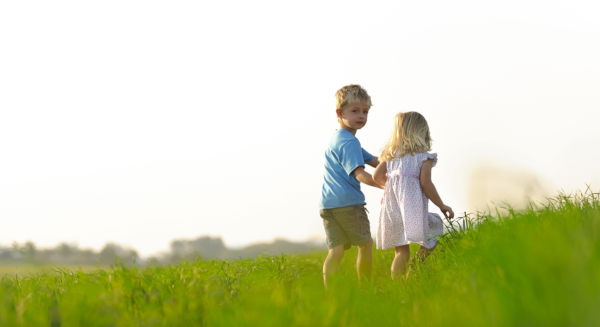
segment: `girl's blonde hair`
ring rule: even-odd
[[[413,154],[423,152],[431,151],[431,140],[429,128],[426,120],[419,112],[406,112],[395,115],[395,123],[393,133],[383,150],[380,157],[380,161],[389,161],[395,158],[399,158],[407,154]]]

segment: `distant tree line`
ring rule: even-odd
[[[99,251],[81,248],[75,244],[62,243],[54,247],[48,248],[38,248],[32,241],[21,244],[15,242],[11,246],[5,247],[0,246],[0,264],[49,264],[72,265],[106,265],[121,264],[126,266],[155,264],[159,265],[175,263],[185,260],[194,260],[198,259],[211,260],[222,260],[240,258],[251,258],[260,255],[272,255],[302,253],[325,249],[325,243],[309,241],[303,242],[295,242],[279,239],[266,243],[258,243],[238,249],[227,248],[221,238],[204,236],[189,240],[173,240],[167,252],[146,258],[140,257],[136,250],[124,247],[114,243],[108,243]]]
[[[114,243],[108,243],[99,251],[95,251],[91,249],[83,249],[74,244],[63,243],[51,248],[37,248],[33,242],[28,242],[21,244],[15,242],[9,247],[0,247],[0,264],[51,264],[74,265],[111,265],[117,263],[125,265],[133,265],[141,259],[135,250],[123,247]]]

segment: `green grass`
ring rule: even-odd
[[[0,276],[27,276],[33,274],[48,273],[50,274],[55,273],[59,274],[65,271],[77,271],[90,272],[95,271],[101,269],[108,269],[107,267],[95,266],[60,265],[52,264],[15,264],[12,263],[8,264],[0,264]]]
[[[286,325],[315,326],[599,326],[600,320],[600,202],[597,194],[589,192],[572,197],[560,195],[542,207],[516,212],[509,209],[501,216],[480,215],[453,225],[436,250],[425,262],[416,266],[406,280],[392,282],[389,278],[389,268],[394,250],[374,251],[373,279],[370,283],[357,284],[354,266],[356,249],[347,252],[340,271],[328,292],[322,288],[321,271],[326,252],[229,261],[194,261],[165,267],[129,268],[118,266],[103,270],[85,271],[69,269],[18,274],[5,273],[0,281],[0,326],[282,326]]]

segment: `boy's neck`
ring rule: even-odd
[[[344,124],[340,124],[340,128],[346,130],[354,135],[356,135],[357,130],[343,125]]]

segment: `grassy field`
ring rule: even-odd
[[[97,271],[69,269],[20,273],[5,272],[0,281],[0,326],[287,326],[526,326],[600,326],[600,203],[598,194],[587,192],[576,197],[559,196],[540,207],[517,212],[510,210],[499,216],[479,215],[450,228],[434,253],[423,263],[415,266],[407,280],[390,282],[388,270],[394,251],[374,251],[373,281],[358,285],[354,269],[355,249],[347,253],[340,272],[329,291],[323,290],[321,272],[325,252],[229,261],[197,261],[162,267],[128,268],[119,266]]]

